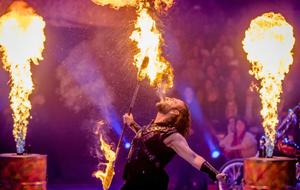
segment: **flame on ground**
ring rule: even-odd
[[[252,20],[249,28],[245,33],[245,37],[243,41],[243,48],[247,54],[247,58],[252,65],[250,73],[252,75],[260,82],[261,87],[259,91],[262,105],[261,115],[263,119],[263,126],[266,134],[274,145],[276,132],[275,128],[278,123],[278,117],[277,108],[280,101],[280,96],[282,92],[282,83],[286,74],[289,72],[289,67],[293,62],[292,51],[295,41],[293,34],[293,27],[285,21],[285,18],[280,14],[271,13],[266,13]]]
[[[25,140],[27,130],[27,126],[29,122],[31,105],[29,97],[33,90],[33,82],[31,76],[30,64],[32,62],[37,65],[39,61],[43,59],[42,54],[44,47],[45,36],[44,33],[45,23],[42,17],[36,14],[34,10],[27,5],[24,1],[15,1],[10,6],[7,13],[0,17],[0,40],[1,50],[3,53],[2,61],[6,70],[10,72],[10,82],[11,90],[9,95],[10,97],[11,108],[13,112],[14,128],[13,133],[16,143],[18,153],[24,153]]]
[[[107,144],[103,139],[101,135],[99,141],[101,146],[100,148],[103,153],[105,158],[108,162],[106,163],[101,163],[100,162],[99,167],[103,165],[105,166],[105,171],[99,170],[93,173],[93,177],[94,176],[102,181],[102,185],[104,190],[106,190],[110,187],[114,174],[115,174],[114,169],[114,162],[116,158],[116,154],[112,149],[109,144]]]
[[[149,14],[147,8],[143,7],[138,10],[138,18],[135,24],[135,29],[131,35],[130,39],[135,42],[137,47],[139,51],[134,57],[134,64],[138,70],[138,79],[141,80],[148,78],[150,82],[150,85],[159,89],[163,88],[165,92],[165,90],[171,88],[173,85],[173,70],[170,65],[170,64],[162,55],[161,45],[163,41],[161,34],[157,28],[156,23],[153,19]]]

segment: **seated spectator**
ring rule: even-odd
[[[228,101],[225,108],[225,118],[228,119],[233,117],[237,117],[238,113],[238,109],[236,101]]]
[[[236,158],[245,158],[253,156],[257,153],[257,142],[255,138],[251,133],[247,131],[245,121],[242,119],[237,119],[236,121],[234,130],[230,129],[229,133],[228,134],[221,142],[220,140],[220,146],[223,147],[226,156],[231,159]],[[231,139],[232,135],[233,137],[231,141]],[[227,137],[227,141],[225,138]]]
[[[206,69],[206,72],[207,78],[211,80],[212,81],[214,81],[218,79],[218,76],[217,71],[214,65],[210,64],[209,64]]]
[[[205,82],[205,91],[203,106],[204,108],[204,112],[206,117],[209,121],[213,128],[213,130],[219,131],[219,124],[221,120],[223,113],[222,114],[222,109],[220,109],[221,105],[221,102],[219,90],[217,87],[211,80],[207,79]]]
[[[218,135],[217,137],[219,141],[219,146],[224,150],[226,146],[230,145],[232,144],[235,132],[235,128],[236,118],[234,117],[232,117],[228,119],[227,129],[227,133],[224,137],[224,135]],[[228,156],[225,151],[225,157],[229,157]]]
[[[236,94],[234,85],[233,81],[229,80],[228,80],[226,84],[225,93],[225,97],[226,101],[235,101],[236,99]]]
[[[221,112],[220,111],[220,95],[219,90],[217,87],[211,80],[207,79],[205,82],[205,95],[204,106],[204,110],[208,119],[212,122],[217,121],[219,120]]]

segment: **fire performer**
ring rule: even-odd
[[[148,126],[142,127],[135,122],[132,114],[125,114],[123,117],[123,122],[131,128],[136,134],[132,142],[132,146],[129,153],[123,176],[125,183],[121,189],[124,190],[146,190],[150,189],[163,190],[167,190],[168,184],[168,176],[164,170],[164,168],[176,153],[196,168],[208,174],[212,180],[216,180],[225,181],[226,175],[218,171],[202,157],[194,152],[189,146],[185,138],[188,134],[190,127],[190,115],[187,105],[181,100],[174,98],[165,98],[165,99],[157,103],[156,106],[158,110],[156,117]]]

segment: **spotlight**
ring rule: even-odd
[[[131,144],[128,142],[125,143],[125,148],[128,149],[131,147]]]
[[[213,159],[214,158],[215,159],[219,157],[220,155],[220,151],[218,150],[214,150],[211,155]]]

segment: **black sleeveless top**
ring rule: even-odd
[[[169,136],[177,132],[177,131],[174,127],[160,123],[151,123],[151,124],[139,130],[134,138],[132,142],[131,147],[128,158],[123,177],[126,179],[130,176],[134,176],[141,172],[150,172],[156,170],[162,170],[173,157],[176,153],[173,149],[166,146],[163,141]]]

